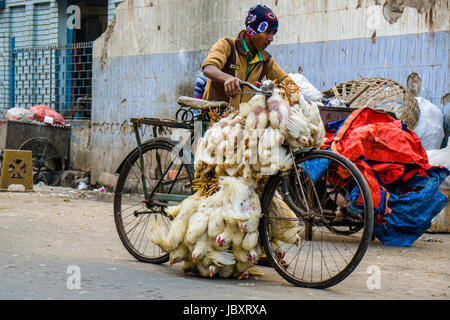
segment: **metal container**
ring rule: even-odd
[[[354,111],[359,109],[355,108],[335,107],[325,107],[319,106],[319,110],[324,126],[326,127],[328,123],[333,121],[342,120],[348,116]]]
[[[353,111],[358,110],[360,109],[358,108],[336,107],[325,107],[319,106],[319,110],[321,118],[325,127],[325,129],[328,123],[333,121],[342,120],[349,116]],[[395,119],[397,119],[396,115],[392,112],[388,111],[389,112],[385,112],[390,116]],[[379,111],[383,111],[381,110],[376,110]]]
[[[34,122],[29,122],[10,120],[4,120],[0,119],[0,151],[7,149],[19,149],[24,142],[32,138],[40,137],[47,138],[55,144],[58,149],[65,155],[66,162],[69,160],[70,150],[70,145],[71,127],[53,126],[42,123]]]

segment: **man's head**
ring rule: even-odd
[[[256,49],[261,51],[266,48],[273,40],[273,35],[277,32],[278,26],[278,21],[276,16],[273,12],[268,6],[259,4],[250,8],[247,14],[245,21],[246,31]]]

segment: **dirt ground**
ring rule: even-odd
[[[170,268],[168,264],[154,265],[137,262],[124,249],[117,235],[113,218],[112,193],[101,193],[97,191],[83,191],[67,188],[41,186],[37,185],[34,192],[0,192],[0,299],[220,299],[372,299],[441,299],[448,300],[450,293],[450,234],[425,234],[410,247],[398,247],[386,246],[377,240],[373,241],[358,268],[346,279],[334,287],[324,290],[296,288],[280,277],[271,267],[261,267],[265,275],[247,280],[223,279],[206,279],[183,275],[180,263]],[[70,274],[68,266],[80,266],[82,274],[81,290],[68,290],[66,283]],[[367,284],[374,269],[380,270],[378,286],[370,288]]]

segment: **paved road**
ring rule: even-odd
[[[258,267],[265,275],[247,280],[223,279],[207,279],[184,275],[179,263],[170,268],[168,264],[155,265],[138,262],[127,253],[117,236],[113,220],[111,195],[102,195],[68,189],[42,187],[33,193],[11,192],[0,194],[0,299],[67,299],[71,300],[110,299],[173,299],[230,300],[275,299],[279,300],[324,299],[449,299],[450,285],[450,234],[426,234],[410,248],[384,246],[378,241],[372,242],[366,255],[354,273],[348,278],[334,287],[324,290],[316,290],[293,287],[270,268]],[[370,290],[367,286],[367,281],[370,276],[366,271],[375,265],[380,271],[380,288]]]

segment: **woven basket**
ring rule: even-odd
[[[390,79],[382,78],[362,78],[346,82],[341,83],[322,92],[324,96],[332,99],[335,98],[343,101],[352,108],[361,108],[366,106],[385,111],[393,112],[397,118],[405,122],[410,129],[415,129],[420,115],[420,109],[416,100],[410,91],[399,83]]]

